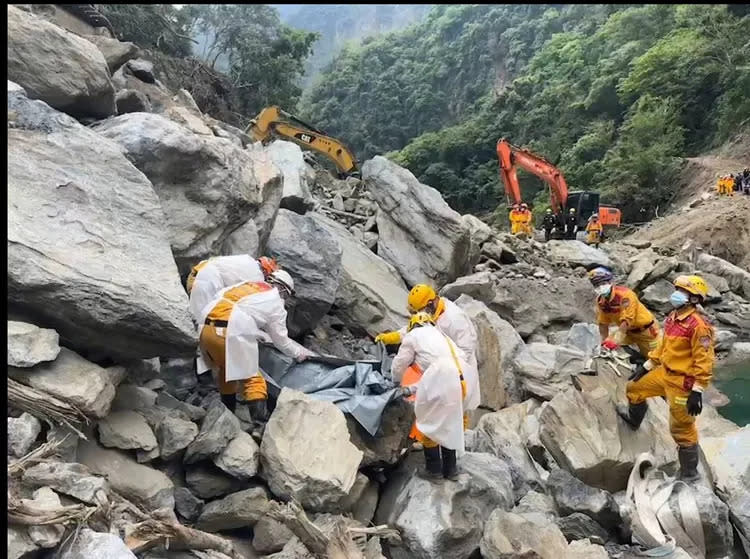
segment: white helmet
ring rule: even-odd
[[[294,282],[290,274],[284,270],[278,269],[271,273],[268,278],[268,282],[270,283],[284,288],[290,295],[294,295]]]

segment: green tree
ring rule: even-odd
[[[96,6],[105,17],[109,19],[119,39],[133,42],[144,48],[156,49],[173,56],[181,57],[190,56],[193,41],[190,38],[190,29],[191,19],[187,10],[179,10],[170,4],[100,4]]]

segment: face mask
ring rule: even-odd
[[[671,305],[675,308],[679,308],[689,303],[689,297],[684,293],[680,291],[674,291],[670,297],[670,301]]]
[[[598,286],[596,289],[597,294],[601,296],[606,297],[610,294],[612,288],[612,284],[605,284]]]

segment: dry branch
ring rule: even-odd
[[[126,536],[125,542],[129,549],[135,553],[139,553],[158,545],[162,545],[170,549],[215,550],[231,557],[239,557],[230,541],[219,536],[183,526],[176,522],[152,519],[134,525]]]
[[[363,221],[367,221],[369,218],[369,216],[365,216],[344,211],[338,210],[325,206],[321,206],[321,210],[335,214],[340,216]]]
[[[48,442],[40,446],[7,466],[7,475],[10,477],[23,472],[29,466],[42,461],[54,454],[57,449],[68,437],[67,435],[61,439]]]
[[[76,407],[56,398],[52,395],[38,390],[8,378],[7,383],[8,405],[36,416],[50,422],[62,423],[72,429],[79,437],[86,439],[85,435],[73,425],[88,423],[88,419],[84,413]]]
[[[32,526],[79,523],[86,520],[95,511],[97,507],[88,507],[82,504],[78,504],[67,506],[61,506],[53,509],[35,506],[33,501],[25,500],[19,500],[9,495],[7,519],[11,523]]]

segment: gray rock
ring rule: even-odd
[[[380,210],[377,215],[377,220],[379,235],[378,254],[394,265],[409,286],[419,283],[428,283],[440,287],[470,272],[471,242],[470,230],[458,213],[452,210],[435,189],[419,182],[412,173],[381,156],[377,156],[363,164],[362,171],[364,182]]]
[[[160,406],[171,409],[176,409],[184,413],[193,421],[202,421],[206,414],[206,411],[202,408],[179,400],[173,396],[168,392],[160,392],[157,397],[157,404]]]
[[[380,500],[374,521],[379,524],[387,524],[400,530],[405,547],[391,549],[393,559],[429,559],[439,557],[452,557],[458,559],[468,559],[475,551],[482,536],[482,527],[490,512],[499,507],[506,510],[512,507],[514,500],[509,469],[502,461],[492,455],[481,453],[467,453],[459,461],[459,479],[455,482],[431,482],[413,474],[416,466],[423,467],[423,458],[420,452],[408,457],[405,463],[392,476]]]
[[[668,408],[666,402],[656,398],[648,400],[649,410],[639,430],[634,432],[616,413],[615,405],[626,401],[625,390],[628,368],[624,368],[621,377],[616,376],[609,366],[600,365],[596,376],[578,376],[577,381],[580,390],[571,386],[553,397],[549,403],[543,407],[539,415],[539,437],[544,446],[560,466],[588,485],[614,492],[624,489],[636,458],[641,452],[650,452],[655,455],[656,464],[660,466],[672,463],[676,460],[676,449],[669,432]]]
[[[39,549],[30,537],[26,527],[10,524],[7,527],[7,559],[27,559],[35,556]]]
[[[379,484],[373,481],[369,480],[364,490],[361,494],[352,508],[352,517],[364,525],[369,526],[375,514],[379,500]]]
[[[7,440],[8,454],[19,458],[25,455],[33,446],[41,430],[41,424],[39,420],[31,414],[24,412],[18,418],[8,417],[7,436]]]
[[[281,173],[263,150],[244,150],[228,140],[210,135],[199,135],[161,115],[146,113],[129,113],[97,124],[93,127],[100,135],[117,143],[130,161],[149,178],[164,210],[173,253],[181,270],[185,271],[198,261],[218,253],[227,237],[249,219],[253,219],[260,230],[265,226],[265,219],[273,220],[282,188]],[[270,205],[268,218],[258,219],[265,204]]]
[[[165,507],[174,509],[173,482],[163,473],[150,467],[138,463],[126,454],[117,450],[104,449],[92,441],[82,441],[78,445],[78,459],[94,473],[106,477],[111,487],[126,498],[150,511]]]
[[[174,489],[175,509],[181,517],[190,522],[194,522],[199,516],[204,505],[204,501],[195,496],[187,487],[178,487]]]
[[[106,60],[98,48],[87,40],[42,19],[8,5],[8,61],[7,78],[21,85],[33,99],[40,99],[57,109],[76,116],[106,117],[115,113],[115,91],[110,80]]]
[[[566,335],[563,344],[578,349],[588,356],[592,355],[595,349],[599,346],[601,342],[597,324],[592,324],[578,323],[573,325]]]
[[[133,411],[117,411],[110,414],[99,422],[99,440],[106,447],[126,450],[133,449],[141,449],[148,452],[156,449],[158,444],[153,432],[142,415]]]
[[[351,443],[344,414],[332,403],[314,399],[300,392],[284,388],[277,401],[276,407],[266,426],[261,445],[261,461],[264,475],[273,494],[283,499],[296,499],[305,509],[320,511],[333,507],[346,498],[354,483],[364,453]]]
[[[611,539],[607,531],[598,523],[589,516],[583,513],[575,512],[575,513],[562,517],[556,520],[557,525],[569,543],[576,540],[589,539],[594,543],[603,545]]]
[[[492,228],[478,218],[470,214],[465,214],[460,217],[468,229],[470,236],[470,241],[469,260],[471,267],[479,260],[481,252],[482,245],[492,237]]]
[[[120,538],[115,535],[107,533],[98,533],[84,527],[78,534],[76,538],[72,539],[70,543],[65,546],[62,552],[59,556],[60,559],[137,559]]]
[[[111,412],[127,410],[138,410],[144,408],[150,408],[156,405],[158,394],[152,390],[131,384],[121,384],[117,389],[111,408]]]
[[[570,274],[566,276],[555,276],[550,280],[543,280],[531,277],[522,277],[518,278],[502,277],[496,280],[495,298],[488,306],[502,318],[510,322],[524,339],[536,331],[540,331],[552,324],[564,325],[579,322],[591,323],[595,321],[594,296],[590,283],[587,279]],[[580,304],[571,304],[573,300]]]
[[[107,491],[108,487],[105,478],[94,475],[85,465],[75,463],[43,462],[32,466],[26,469],[22,479],[24,483],[34,486],[47,486],[58,492],[75,498],[88,504],[98,504],[97,494],[100,491]]]
[[[519,498],[527,493],[531,489],[543,491],[541,479],[526,447],[527,436],[524,432],[524,423],[526,416],[530,414],[535,406],[532,399],[520,404],[516,404],[496,412],[485,414],[478,422],[476,430],[482,443],[478,447],[479,451],[490,452],[505,462],[510,468],[515,493]]]
[[[525,558],[544,559],[565,559],[567,551],[568,544],[560,530],[554,523],[548,522],[544,515],[531,513],[521,514],[506,512],[501,509],[495,509],[485,523],[480,546],[482,557],[486,559],[521,559]]]
[[[29,536],[34,543],[42,548],[52,548],[58,545],[62,538],[66,528],[60,524],[55,525],[51,525],[29,526],[28,530]],[[33,499],[30,504],[36,509],[56,511],[62,506],[60,499],[56,493],[48,487],[42,487],[34,492]]]
[[[451,283],[446,285],[441,288],[439,294],[451,300],[455,300],[459,297],[464,294],[478,300],[486,303],[491,302],[494,297],[494,282],[490,273],[485,271],[462,277]]]
[[[79,437],[70,427],[60,424],[53,424],[49,429],[47,433],[47,442],[55,441],[57,445],[56,450],[53,456],[57,459],[63,462],[75,462]]]
[[[554,500],[548,495],[534,491],[529,491],[521,499],[512,511],[517,514],[532,513],[544,514],[551,519],[555,519],[557,515]]]
[[[556,396],[559,392],[570,385],[572,375],[580,373],[585,367],[585,354],[579,350],[564,346],[555,346],[551,344],[535,342],[524,346],[514,359],[514,369],[520,378],[522,388],[529,393],[542,399],[549,400]]]
[[[229,495],[220,500],[213,501],[207,504],[203,509],[196,525],[198,529],[211,532],[241,528],[253,527],[258,520],[264,516],[270,507],[270,503],[266,490],[260,486],[243,490]]]
[[[104,57],[111,74],[116,71],[126,62],[138,54],[139,47],[131,42],[126,42],[99,35],[87,35],[85,38],[98,47]]]
[[[301,215],[283,209],[278,212],[277,218],[266,247],[268,255],[275,257],[292,276],[295,282],[295,294],[293,307],[289,312],[288,325],[292,336],[311,330],[330,309],[335,300],[341,281],[342,248],[336,237],[317,220],[310,215]]]
[[[724,362],[726,364],[746,362],[744,361],[750,361],[750,342],[734,342]]]
[[[255,476],[258,471],[260,456],[260,448],[253,438],[248,434],[244,432],[239,432],[235,438],[231,440],[224,450],[218,456],[214,458],[214,462],[218,467],[231,476],[243,480],[247,480]]]
[[[337,315],[350,330],[363,331],[372,336],[385,331],[398,329],[408,322],[408,315],[405,311],[405,303],[408,293],[402,280],[395,268],[356,240],[343,226],[318,214],[312,214],[312,218],[330,232],[336,239],[342,250],[340,284],[334,300]]]
[[[586,537],[585,539],[576,540],[569,543],[566,555],[566,559],[609,559],[610,556],[604,547],[595,543]],[[676,555],[671,559],[679,559]]]
[[[283,193],[280,207],[302,214],[311,209],[314,203],[308,182],[308,173],[301,148],[292,142],[277,140],[269,145],[267,149],[273,161],[279,168],[283,177]]]
[[[8,206],[8,303],[38,318],[37,324],[54,328],[63,339],[85,342],[85,348],[129,359],[193,353],[197,338],[172,253],[162,227],[166,219],[150,183],[123,155],[119,147],[40,101],[31,101],[21,92],[8,92],[9,129],[8,134],[8,194],[13,203]]]
[[[674,289],[674,287],[671,282],[661,279],[646,288],[642,293],[641,300],[649,309],[653,309],[663,313],[669,313],[672,309],[669,299]]]
[[[472,321],[476,329],[478,342],[477,355],[481,397],[481,405],[491,409],[502,409],[508,401],[515,402],[521,399],[520,387],[513,372],[513,360],[524,345],[523,340],[510,323],[500,317],[483,303],[474,300],[465,294],[456,300],[456,304],[465,311]]]
[[[195,495],[203,499],[211,499],[239,491],[243,486],[240,481],[226,475],[222,471],[210,464],[200,464],[186,470],[185,479],[188,487]]]
[[[60,351],[59,336],[55,330],[38,327],[32,324],[15,321],[8,321],[8,330],[7,334],[8,344],[8,365],[16,367],[32,367],[41,362],[52,361],[57,358]]]
[[[513,264],[518,262],[518,258],[514,251],[504,243],[498,239],[492,239],[484,244],[481,250],[481,254],[488,257],[496,262],[500,264]]]
[[[161,421],[156,429],[156,435],[159,445],[161,458],[168,460],[187,447],[195,440],[199,433],[199,429],[193,422],[184,420],[173,416],[167,416]]]
[[[314,557],[296,536],[287,542],[282,551],[268,556],[266,559],[314,559]]]
[[[253,529],[253,548],[260,553],[265,554],[275,553],[281,551],[285,546],[294,536],[292,532],[284,525],[268,517],[262,517],[255,525]]]
[[[371,436],[354,418],[347,414],[346,420],[351,442],[363,453],[361,467],[394,465],[401,457],[402,451],[409,443],[408,435],[414,420],[413,406],[402,399],[389,404],[384,410],[379,431],[376,436]]]
[[[185,464],[191,464],[204,459],[211,458],[221,452],[225,447],[241,430],[239,421],[236,416],[219,401],[209,407],[201,426],[200,432],[194,440],[187,448],[184,459]]]
[[[612,529],[621,523],[618,506],[610,493],[603,490],[588,486],[563,469],[557,469],[550,474],[547,482],[547,486],[554,499],[560,514],[569,515],[578,512],[585,514],[607,529]]]
[[[117,114],[121,115],[129,113],[142,112],[151,112],[152,108],[151,104],[147,96],[143,93],[139,91],[130,89],[120,89],[116,95],[116,100]]]
[[[41,363],[29,369],[8,368],[8,375],[14,379],[75,406],[87,415],[99,418],[107,416],[115,395],[115,388],[106,370],[65,348],[61,348],[58,358],[54,361]]]
[[[605,252],[579,241],[563,240],[552,240],[544,244],[546,250],[551,261],[562,264],[566,264],[572,267],[578,266],[582,266],[586,267],[594,265],[605,266],[611,268],[613,265],[611,260]]]
[[[246,253],[253,257],[257,257],[262,254],[260,238],[258,232],[258,227],[253,219],[248,219],[245,223],[228,235],[222,246],[222,254],[229,255]]]
[[[341,194],[340,193],[336,193],[332,201],[332,206],[335,210],[340,211],[345,211],[345,207],[344,200]]]
[[[750,299],[750,271],[745,270],[720,258],[704,252],[698,252],[693,262],[696,268],[724,278],[733,292]]]
[[[156,79],[153,73],[153,63],[147,60],[140,58],[128,60],[127,66],[131,73],[140,80],[149,83],[155,83]]]

